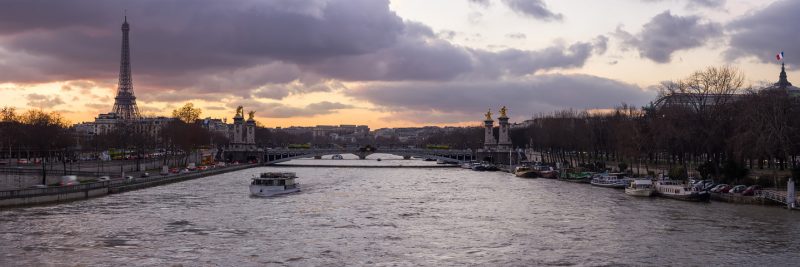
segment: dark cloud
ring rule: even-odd
[[[625,46],[637,49],[641,56],[652,60],[659,63],[667,63],[671,61],[671,57],[674,52],[703,46],[710,40],[722,36],[722,27],[720,24],[711,22],[704,22],[697,16],[673,16],[670,11],[666,11],[652,18],[651,21],[644,25],[642,31],[635,35],[625,31],[620,26],[615,33],[615,36],[621,40]]]
[[[558,45],[536,51],[529,51],[514,49],[507,49],[496,52],[488,52],[480,50],[474,50],[470,51],[475,55],[475,71],[473,71],[473,76],[483,78],[493,78],[507,76],[517,76],[521,75],[532,74],[538,71],[559,68],[571,68],[582,67],[591,55],[604,53],[607,47],[608,38],[604,36],[599,36],[592,42],[579,42],[568,46]]]
[[[316,92],[331,92],[346,89],[346,87],[340,82],[332,80],[330,81],[323,81],[316,83],[305,83],[297,80],[289,83],[281,84],[269,84],[261,87],[254,91],[252,95],[258,98],[264,98],[280,100],[292,94],[298,95]]]
[[[762,62],[775,62],[777,53],[782,51],[786,53],[785,61],[791,64],[800,65],[800,47],[796,44],[800,44],[800,35],[796,34],[800,31],[800,17],[796,15],[800,13],[800,2],[796,1],[785,0],[776,2],[763,9],[752,13],[728,24],[727,29],[731,32],[730,47],[725,54],[729,60],[745,57],[754,57]]]
[[[324,101],[310,104],[303,108],[287,106],[281,103],[271,102],[264,102],[252,99],[242,99],[230,102],[226,105],[232,109],[242,105],[247,110],[255,110],[257,111],[256,115],[260,117],[277,118],[304,117],[310,117],[334,113],[339,110],[353,108],[353,106],[336,102]]]
[[[40,82],[60,80],[81,80],[104,81],[113,88],[118,68],[120,37],[121,10],[127,9],[131,26],[132,68],[137,97],[145,101],[201,99],[220,99],[220,94],[241,97],[254,96],[276,99],[295,93],[315,92],[321,89],[312,87],[320,80],[367,81],[447,81],[465,77],[497,77],[501,75],[520,75],[548,69],[581,67],[593,52],[604,52],[605,42],[581,42],[570,45],[559,45],[535,51],[509,50],[498,52],[467,48],[453,44],[423,24],[404,20],[389,9],[388,0],[287,0],[265,1],[235,0],[222,2],[209,0],[183,1],[142,0],[133,2],[117,0],[98,2],[91,0],[66,1],[13,1],[0,10],[0,38],[0,82]],[[287,89],[286,85],[299,80],[311,87]],[[530,5],[510,1],[511,5],[530,11]],[[541,1],[534,1],[537,6],[545,7]]]
[[[716,8],[725,6],[726,2],[726,0],[690,0],[689,2],[689,6],[695,6],[711,8]]]
[[[107,77],[115,75],[119,54],[121,11],[127,7],[131,26],[131,35],[134,78],[140,81],[155,77],[162,80],[158,85],[181,86],[194,85],[193,79],[177,79],[186,76],[199,77],[209,73],[247,69],[275,60],[300,65],[328,58],[367,54],[392,46],[406,29],[406,24],[389,8],[387,0],[273,1],[260,2],[243,0],[222,2],[209,0],[187,1],[105,1],[77,0],[68,1],[13,1],[0,10],[0,33],[4,37],[0,45],[3,58],[14,64],[12,69],[35,70],[16,73],[25,75],[0,75],[1,80],[25,81]],[[5,51],[21,59],[17,60],[5,56]],[[163,77],[179,77],[172,80]]]
[[[698,7],[707,8],[720,8],[725,6],[727,1],[728,0],[686,0],[686,4],[687,8],[694,8]],[[643,0],[641,1],[648,2],[661,2],[670,1],[668,0]]]
[[[61,105],[66,103],[58,96],[51,96],[33,93],[26,96],[28,106],[46,109],[51,109],[56,106]]]
[[[377,83],[362,88],[350,90],[349,94],[358,99],[369,101],[387,110],[395,110],[394,119],[422,122],[434,120],[438,122],[460,122],[480,119],[480,114],[490,107],[494,109],[504,105],[511,108],[511,115],[516,119],[525,119],[536,113],[568,108],[582,109],[587,108],[608,108],[623,102],[635,105],[644,105],[653,99],[656,93],[643,90],[636,86],[595,76],[581,75],[538,75],[522,79],[505,81],[459,81],[440,83],[429,82],[421,83],[398,82],[394,83]]]
[[[208,106],[204,108],[208,110],[217,111],[228,110],[228,108],[219,106]]]
[[[559,21],[563,20],[563,15],[559,13],[555,13],[549,10],[546,5],[542,0],[503,0],[503,2],[516,12],[533,18],[545,21]]]

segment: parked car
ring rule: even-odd
[[[140,176],[140,177],[145,178],[150,176],[151,175],[147,172],[143,172]]]
[[[728,193],[740,193],[744,191],[747,187],[746,185],[737,185],[728,191],[730,192]]]
[[[181,171],[177,168],[172,168],[168,171],[171,173],[176,174],[180,172]]]
[[[97,181],[99,182],[103,182],[110,181],[110,177],[108,176],[102,176],[98,178]]]
[[[742,192],[742,195],[747,196],[751,196],[755,195],[756,191],[758,191],[762,190],[762,187],[758,185],[754,185],[750,186]]]
[[[18,159],[17,162],[17,164],[30,164],[30,161],[27,159]]]
[[[134,177],[132,176],[125,176],[124,179],[128,181],[130,181],[134,180]]]
[[[728,191],[732,186],[725,184],[720,184],[722,185],[718,185],[713,192],[716,193],[724,193]]]
[[[705,183],[703,190],[708,191],[709,191],[718,185],[710,181],[706,182],[708,183]]]
[[[730,190],[735,186],[727,185],[725,186],[719,190],[719,193],[729,193]]]
[[[715,193],[719,193],[722,188],[728,185],[725,184],[719,184],[717,185],[708,191]]]

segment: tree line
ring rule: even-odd
[[[545,161],[567,163],[574,167],[605,167],[606,162],[616,162],[618,170],[652,174],[657,171],[667,169],[669,175],[684,179],[690,172],[697,172],[700,176],[726,181],[739,181],[748,176],[749,171],[766,169],[781,171],[792,169],[797,170],[800,139],[800,99],[781,89],[757,90],[745,86],[745,78],[741,71],[731,67],[709,67],[676,81],[665,82],[660,85],[658,98],[645,107],[637,108],[623,104],[609,112],[595,112],[566,110],[538,116],[533,120],[533,124],[522,130],[531,148],[542,153]]]

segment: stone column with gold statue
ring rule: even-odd
[[[494,120],[491,118],[492,114],[490,110],[485,114],[484,129],[485,134],[484,138],[485,140],[484,145],[484,149],[492,149],[496,147],[497,143],[497,142],[494,136],[493,130],[493,126]]]
[[[248,112],[248,118],[246,122],[246,132],[245,130],[246,135],[245,142],[247,145],[252,147],[255,143],[255,133],[256,123],[254,119],[254,117],[255,111],[252,111]]]
[[[238,147],[241,144],[245,142],[243,137],[244,131],[244,111],[242,105],[237,108],[236,114],[233,119],[234,120],[233,127],[233,135],[231,141],[231,143]]]
[[[498,118],[499,124],[499,131],[498,144],[497,142],[498,149],[509,149],[512,147],[512,143],[510,139],[509,133],[510,127],[509,123],[509,119],[507,115],[507,109],[504,105],[500,110],[500,117]]]

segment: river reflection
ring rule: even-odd
[[[215,265],[232,266],[297,265],[634,265],[748,265],[785,266],[797,264],[800,259],[800,213],[773,207],[737,205],[713,202],[708,204],[628,197],[622,191],[544,179],[520,179],[505,173],[475,172],[458,168],[372,169],[346,168],[268,167],[247,170],[95,199],[58,205],[0,210],[0,265]],[[265,171],[294,171],[300,178],[302,192],[277,198],[252,198],[248,194],[249,177]],[[381,161],[334,161],[378,164],[436,164],[432,162],[392,160],[388,155]],[[315,163],[332,161],[300,160],[291,164]]]

